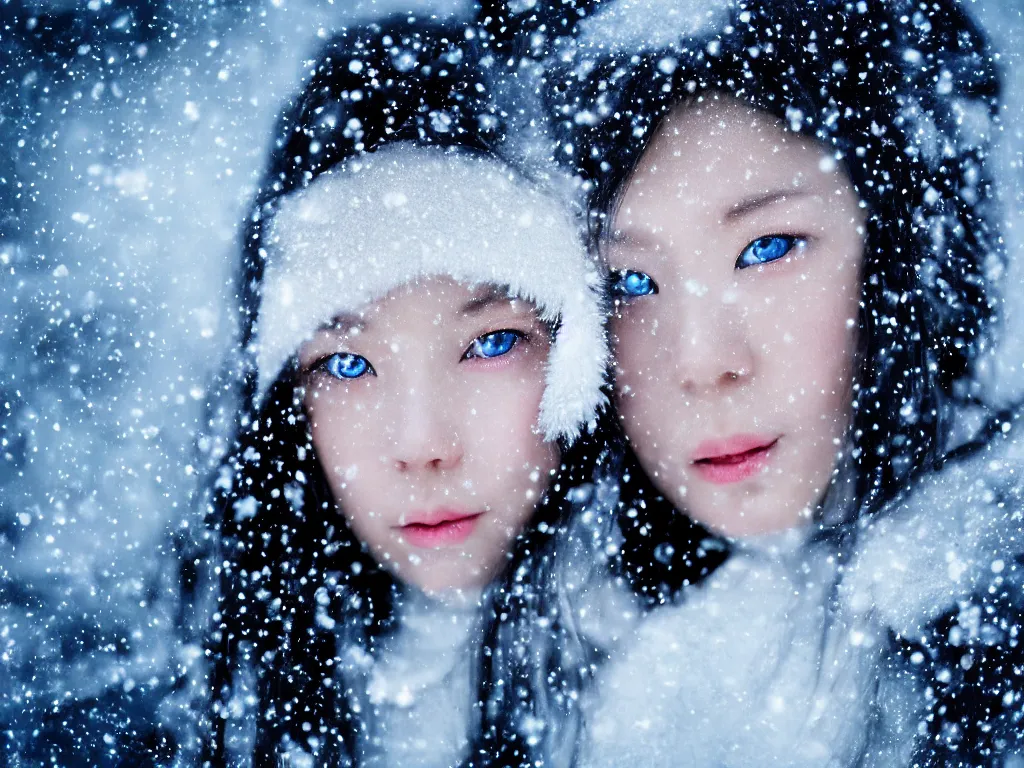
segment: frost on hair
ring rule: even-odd
[[[583,47],[592,47],[608,53],[656,50],[676,46],[681,39],[702,34],[722,27],[733,4],[727,0],[622,0],[602,7],[598,12],[580,23],[578,41]]]

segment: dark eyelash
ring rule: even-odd
[[[533,333],[513,327],[500,327],[492,330],[482,332],[473,337],[473,341],[495,334],[506,332],[515,334],[524,341],[532,339]]]
[[[473,346],[483,338],[500,333],[512,333],[517,337],[516,344],[528,342],[532,339],[533,335],[529,332],[513,328],[505,327],[483,332],[475,336],[467,347],[462,359],[466,359],[465,356]]]
[[[319,373],[325,373],[329,374],[326,367],[328,361],[336,354],[344,354],[346,353],[331,352],[316,359],[304,368],[300,368],[299,376],[304,378]]]
[[[326,362],[336,353],[329,353],[316,359],[305,366],[300,366],[299,370],[300,376],[305,377],[311,375],[316,372],[324,369]]]
[[[611,270],[606,277],[606,294],[617,302],[621,300],[627,301],[647,295],[655,295],[660,292],[660,288],[656,280],[648,273],[642,270],[625,268],[617,270]],[[647,281],[651,289],[650,293],[644,294],[631,295],[619,292],[617,289],[630,274],[640,275],[643,279]]]

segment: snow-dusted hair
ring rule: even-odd
[[[566,212],[572,186],[556,168],[543,180],[517,162],[530,154],[511,140],[508,114],[496,105],[479,32],[401,17],[342,32],[311,64],[311,76],[278,127],[264,180],[245,225],[239,291],[244,405],[234,445],[217,481],[216,525],[221,536],[221,594],[211,646],[213,656],[211,724],[206,757],[212,764],[276,765],[300,752],[325,765],[357,765],[359,741],[372,714],[346,673],[394,627],[394,600],[401,585],[369,553],[339,515],[311,441],[296,376],[295,354],[303,340],[334,313],[356,308],[421,275],[444,274],[468,281],[494,283],[534,303],[554,330],[540,424],[548,438],[568,443],[601,404],[605,354],[599,281],[582,242],[582,228]],[[559,517],[557,494],[544,495],[533,522]],[[421,216],[431,216],[434,230],[429,242],[410,242]],[[487,238],[471,244],[459,227],[485,227]],[[529,255],[509,251],[522,237],[531,238]],[[318,266],[331,275],[322,285],[315,280]],[[436,180],[467,188],[431,188]],[[359,651],[339,658],[338,645]],[[373,207],[370,214],[350,210],[357,205]],[[460,204],[446,209],[441,194]]]

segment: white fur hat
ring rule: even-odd
[[[602,391],[608,356],[601,306],[599,273],[582,242],[580,229],[565,200],[541,190],[501,161],[483,155],[398,142],[323,173],[306,188],[279,200],[264,241],[266,263],[255,339],[260,401],[289,358],[321,327],[342,312],[355,311],[419,277],[444,276],[469,284],[489,283],[507,287],[511,295],[534,303],[544,321],[558,323],[548,362],[538,424],[546,439],[573,439],[605,402]]]

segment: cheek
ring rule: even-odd
[[[307,396],[306,409],[314,451],[334,497],[341,505],[355,528],[359,523],[385,479],[384,464],[377,455],[376,440],[381,431],[378,415],[373,407],[348,393],[322,390],[318,397]]]
[[[329,472],[335,466],[344,466],[355,460],[358,455],[366,451],[357,449],[363,442],[371,419],[367,407],[342,391],[323,389],[316,394],[307,395],[305,402],[306,412],[315,451],[322,465]]]
[[[548,463],[552,445],[544,442],[537,428],[540,403],[544,392],[543,369],[532,366],[523,372],[488,372],[467,379],[457,396],[464,405],[460,435],[466,459],[472,470],[474,484],[488,485],[514,482],[521,486],[524,466],[536,467]]]
[[[658,429],[659,415],[664,413],[665,404],[673,401],[673,378],[668,373],[671,361],[666,358],[663,334],[659,335],[660,325],[656,316],[646,307],[630,306],[622,316],[612,318],[609,325],[614,363],[614,395],[618,413],[624,419],[627,435],[634,441]]]
[[[762,293],[759,301],[749,301],[747,323],[753,346],[766,372],[764,394],[780,408],[799,418],[800,423],[834,434],[842,432],[848,423],[856,347],[860,287],[856,269],[851,266],[815,272],[779,284],[771,293]]]
[[[659,330],[660,324],[650,307],[632,306],[625,309],[622,314],[612,318],[609,324],[612,351],[615,367],[616,384],[630,385],[635,382],[645,381],[649,378],[659,378],[654,376],[661,353]]]

